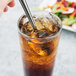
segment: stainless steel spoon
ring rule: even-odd
[[[26,0],[19,0],[20,3],[25,13],[28,18],[30,23],[31,23],[32,27],[35,28],[35,22],[31,13],[30,9],[29,8]]]

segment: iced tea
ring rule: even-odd
[[[60,35],[61,27],[61,25],[57,19],[56,20],[56,17],[54,21],[53,18],[49,17],[50,15],[49,16],[47,15],[45,16],[35,16],[33,17],[35,21],[36,25],[35,29],[32,27],[26,16],[24,16],[20,19],[19,24],[19,31],[20,29],[19,33],[21,42],[22,53],[23,61],[24,66],[25,76],[52,76],[52,74],[55,58],[57,49]]]

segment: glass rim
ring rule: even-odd
[[[24,13],[18,20],[18,25],[17,23],[18,29],[18,31],[20,34],[28,39],[43,39],[47,38],[45,39],[52,38],[50,39],[57,37],[60,33],[62,29],[62,21],[61,20],[57,15],[53,14],[59,21],[61,26],[60,30],[54,35],[50,36],[52,35],[50,35],[44,38],[33,38],[21,32],[21,30],[19,28],[19,23],[21,19],[24,15]]]

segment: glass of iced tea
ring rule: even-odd
[[[22,52],[23,63],[24,67],[25,76],[52,76],[53,69],[54,65],[55,59],[56,54],[59,40],[62,27],[62,25],[61,21],[57,16],[52,13],[51,13],[42,11],[38,13],[37,11],[33,17],[34,21],[35,19],[35,23],[36,27],[34,29],[31,25],[27,17],[24,14],[19,20],[18,26],[19,32],[20,40]]]

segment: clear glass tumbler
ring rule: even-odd
[[[25,35],[27,34],[22,33],[20,29],[23,21],[23,23],[26,23],[27,21],[27,19],[23,16],[19,19],[18,26],[19,33],[21,45],[22,51],[22,55],[24,68],[25,76],[52,76],[53,69],[54,65],[55,59],[56,54],[59,40],[62,27],[62,25],[61,21],[56,15],[52,14],[51,15],[56,18],[54,19],[60,24],[60,28],[55,35],[46,37],[47,38],[43,37],[45,38],[32,38],[32,37]],[[48,12],[44,13],[45,12],[41,13],[43,12],[37,13],[36,11],[36,15],[43,16],[45,16],[47,13]]]

